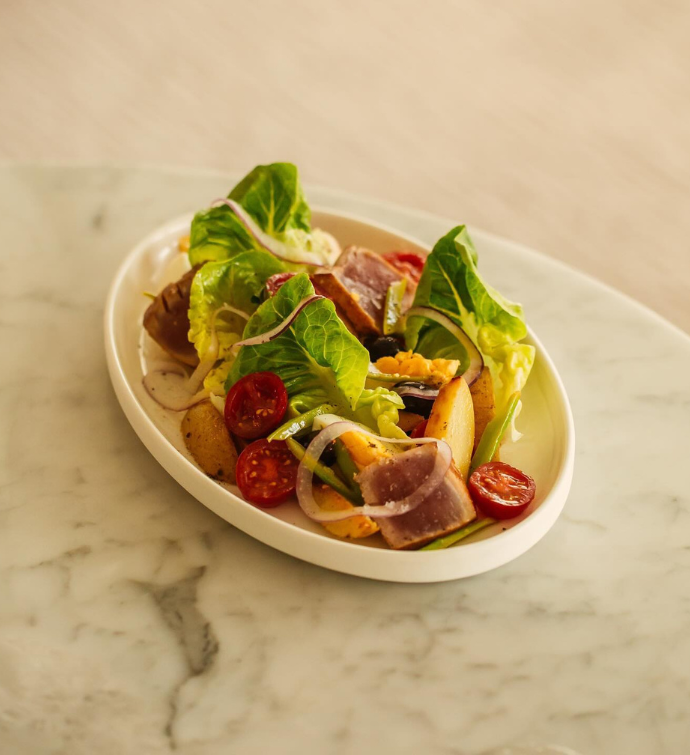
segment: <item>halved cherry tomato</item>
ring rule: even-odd
[[[421,422],[415,426],[410,435],[411,438],[420,438],[425,437],[425,434],[428,423],[428,419],[426,419]]]
[[[237,484],[244,498],[262,508],[273,508],[295,493],[297,471],[299,462],[289,449],[284,441],[271,441],[260,439],[247,446],[239,456],[236,468],[236,478]]]
[[[283,273],[278,273],[271,276],[266,280],[266,289],[269,296],[274,296],[283,284],[297,273],[291,272],[281,272]]]
[[[384,259],[401,273],[411,278],[414,283],[418,283],[422,274],[426,259],[423,255],[413,252],[392,251],[382,255]]]
[[[268,371],[252,373],[236,382],[227,394],[224,413],[225,422],[229,431],[244,439],[252,440],[266,435],[282,422],[288,403],[288,396],[284,384],[278,375]]]
[[[486,515],[498,519],[506,519],[518,516],[524,511],[534,498],[536,487],[534,480],[523,472],[503,462],[494,461],[480,465],[470,476],[468,482],[468,488],[474,502]]]

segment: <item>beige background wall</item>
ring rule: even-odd
[[[690,330],[690,42],[690,1],[543,0],[483,2],[318,2],[314,0],[193,2],[0,0],[0,159],[7,161],[147,162],[244,172],[257,163],[279,159],[297,162],[305,180],[419,208],[520,240],[614,284]]]

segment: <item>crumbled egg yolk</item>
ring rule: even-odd
[[[402,351],[393,356],[388,356],[378,359],[375,365],[380,371],[389,374],[396,374],[414,377],[430,377],[440,384],[444,384],[450,381],[455,375],[460,365],[459,360],[436,359],[428,359],[419,354],[409,351]]]

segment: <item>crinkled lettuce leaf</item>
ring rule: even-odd
[[[462,374],[469,365],[469,357],[465,348],[450,332],[441,326],[431,322],[429,327],[423,328],[420,333],[419,339],[415,347],[415,351],[431,358],[455,359],[460,361],[458,374]]]
[[[226,393],[225,388],[225,384],[230,370],[232,366],[233,357],[231,354],[227,359],[211,370],[204,380],[204,388],[212,394],[224,397]]]
[[[477,254],[466,227],[462,225],[454,228],[438,241],[428,258],[415,295],[414,306],[430,306],[443,313],[463,328],[481,352],[492,374],[497,410],[501,410],[514,392],[523,388],[534,362],[535,350],[531,345],[520,343],[528,334],[521,306],[506,299],[482,279],[477,268]],[[459,358],[466,365],[467,357],[459,343],[453,344],[448,332],[441,326],[422,317],[410,317],[405,334],[407,346],[431,358]]]
[[[355,420],[379,432],[382,436],[392,438],[406,438],[406,434],[398,427],[399,411],[404,410],[404,402],[398,394],[384,387],[379,387],[372,389],[364,389],[357,404],[354,414]]]
[[[229,260],[208,262],[195,274],[191,288],[189,316],[190,322],[189,340],[193,342],[202,361],[206,356],[215,334],[218,342],[217,359],[229,357],[231,345],[240,339],[248,318],[256,311],[267,278],[284,270],[284,265],[272,255],[263,251],[243,251]],[[225,308],[224,304],[247,314],[245,318]]]
[[[289,163],[275,163],[256,167],[230,192],[229,197],[242,205],[264,231],[295,250],[295,260],[299,259],[299,251],[305,250],[322,255],[325,263],[329,263],[333,255],[327,236],[319,231],[312,231],[310,224],[310,209],[305,199],[296,166]],[[207,261],[228,259],[244,251],[257,250],[261,248],[228,206],[222,205],[195,214],[191,227],[189,255],[191,265],[197,265]]]
[[[190,245],[188,255],[190,264],[194,266],[210,261],[224,260],[244,251],[258,250],[258,245],[237,218],[227,206],[223,205],[198,212],[192,221],[190,233]]]
[[[291,269],[297,271],[304,270],[304,265],[301,261],[304,252],[317,256],[323,265],[334,265],[340,253],[339,245],[333,245],[331,236],[320,229],[313,229],[309,232],[299,229],[291,229],[277,236],[285,246],[285,256]]]
[[[341,404],[336,407],[336,413],[366,426],[385,437],[394,438],[406,438],[406,434],[398,427],[399,411],[404,409],[404,402],[398,394],[384,387],[379,387],[372,389],[364,388],[354,410]],[[314,388],[297,394],[289,400],[289,409],[295,416],[305,413],[322,404],[333,400],[333,394],[322,388]]]
[[[279,234],[292,229],[310,230],[310,210],[304,196],[296,166],[290,163],[275,163],[256,167],[230,191],[229,197],[241,204],[243,208],[249,212],[262,229],[271,235]]]
[[[308,305],[281,335],[264,344],[242,347],[231,368],[226,384],[227,391],[239,379],[253,372],[268,370],[280,375],[288,392],[293,413],[302,413],[324,403],[333,404],[340,415],[360,421],[388,436],[398,435],[398,410],[404,406],[399,396],[383,388],[372,390],[364,388],[370,362],[368,353],[356,337],[349,332],[337,315],[332,301],[322,299]],[[315,293],[307,275],[302,273],[288,280],[275,295],[261,305],[247,324],[243,336],[248,338],[275,328],[307,297]]]
[[[337,315],[331,300],[321,299],[307,306],[280,336],[264,344],[241,347],[229,376],[228,388],[242,377],[253,372],[269,370],[279,375],[285,384],[290,396],[320,387],[354,409],[363,389],[369,363],[368,352],[347,329]],[[302,300],[315,293],[307,274],[301,273],[288,280],[275,295],[263,303],[247,323],[244,333],[245,338],[263,333],[279,325],[297,306]]]

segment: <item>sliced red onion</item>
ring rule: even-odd
[[[279,325],[264,333],[237,342],[232,346],[232,350],[237,350],[243,346],[251,346],[266,343],[276,338],[284,332],[292,323],[301,312],[310,304],[316,301],[327,298],[317,294],[313,294],[302,300],[295,308]]]
[[[403,398],[407,397],[411,397],[434,401],[438,395],[439,389],[431,386],[415,385],[408,383],[402,383],[393,386],[392,390]]]
[[[191,376],[188,379],[186,385],[186,389],[188,393],[192,394],[198,390],[208,374],[213,368],[217,360],[217,349],[216,354],[204,359],[199,362]]]
[[[434,321],[448,330],[463,346],[467,352],[470,362],[468,367],[462,376],[468,385],[472,385],[478,378],[484,366],[484,362],[481,353],[469,337],[465,331],[461,328],[447,316],[435,309],[430,307],[421,306],[419,307],[414,307],[407,311],[406,317],[417,316],[421,316]]]
[[[204,390],[195,393],[188,390],[188,374],[181,364],[171,363],[163,364],[148,372],[143,379],[143,384],[149,396],[164,408],[174,411],[184,411],[208,397],[208,391]]]
[[[406,411],[418,414],[425,418],[429,417],[435,401],[439,394],[439,389],[435,387],[423,384],[416,381],[411,381],[397,384],[392,387],[392,391],[396,393],[402,398]]]
[[[394,439],[384,438],[364,429],[359,425],[353,422],[337,419],[322,430],[311,442],[298,468],[296,490],[299,503],[303,511],[312,520],[323,523],[340,521],[357,516],[368,516],[372,518],[387,518],[401,515],[413,510],[421,503],[441,484],[450,466],[452,458],[450,447],[443,441],[431,438],[417,439]],[[432,471],[415,491],[402,499],[388,501],[380,505],[371,505],[367,504],[340,511],[325,511],[320,508],[313,495],[313,471],[309,466],[319,459],[324,450],[334,439],[347,432],[353,431],[361,433],[386,443],[403,443],[415,445],[426,443],[437,443],[437,452]],[[329,415],[323,415],[320,420],[325,421]]]
[[[246,312],[238,309],[226,303],[225,303],[215,312],[214,319],[221,311],[228,311],[241,317],[246,320],[250,320],[250,315]]]
[[[193,394],[198,391],[204,380],[215,364],[218,358],[219,348],[219,343],[215,327],[215,320],[220,310],[216,310],[212,316],[210,325],[211,333],[211,339],[210,344],[203,357],[187,381],[186,388],[189,394]]]
[[[248,321],[250,316],[247,313],[228,304],[224,304],[212,314],[210,325],[211,337],[210,344],[201,360],[190,377],[187,384],[187,390],[191,393],[197,392],[206,377],[213,368],[219,357],[220,346],[215,325],[216,320],[219,314],[224,311],[228,311]]]
[[[231,199],[219,198],[212,203],[213,208],[223,204],[229,207],[248,232],[260,246],[275,256],[285,261],[305,264],[317,267],[325,267],[321,258],[314,254],[303,250],[296,250],[264,232],[247,211],[237,202]]]

